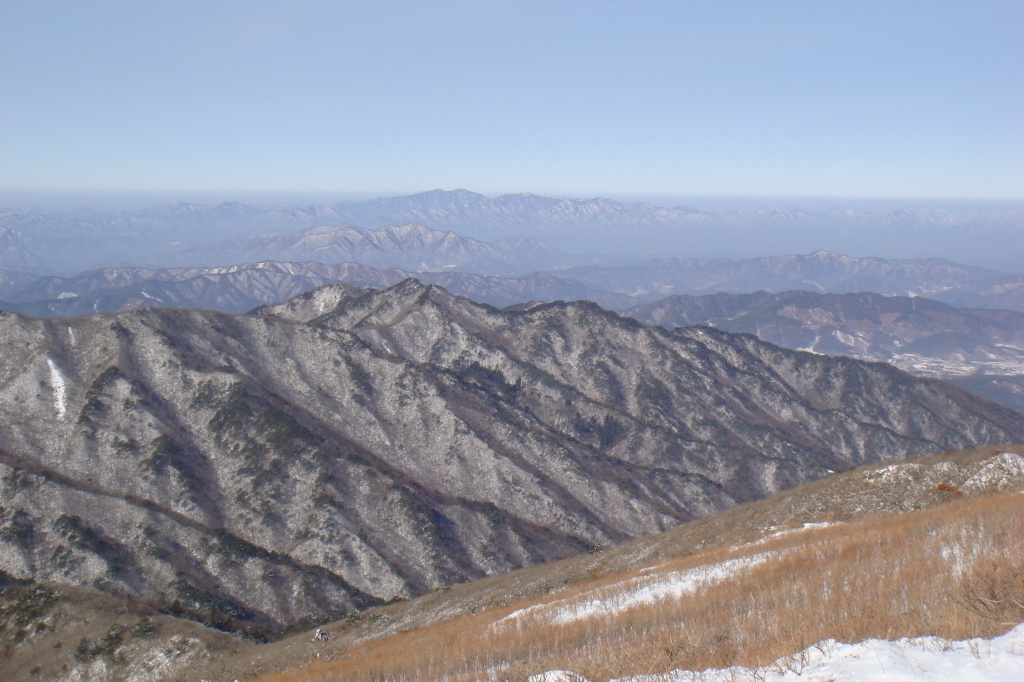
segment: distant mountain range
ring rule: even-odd
[[[948,384],[916,378],[883,364],[790,351],[747,336],[706,328],[661,329],[584,303],[535,304],[504,312],[410,279],[384,291],[360,291],[338,284],[250,315],[159,308],[66,319],[34,319],[0,312],[0,487],[0,569],[5,576],[76,584],[142,600],[161,594],[155,606],[229,627],[271,632],[307,619],[337,617],[394,599],[615,543],[881,457],[910,457],[944,449],[1024,439],[1022,416]]]
[[[870,212],[840,207],[813,213],[786,207],[715,213],[684,207],[663,207],[645,203],[514,194],[490,198],[466,190],[432,191],[406,196],[343,202],[327,206],[264,208],[229,202],[211,206],[182,204],[125,212],[70,211],[56,214],[30,208],[0,212],[0,267],[46,274],[65,274],[106,266],[215,266],[254,260],[253,251],[238,248],[248,240],[271,234],[267,243],[280,251],[269,259],[308,259],[297,253],[325,247],[314,234],[303,244],[296,235],[311,228],[349,224],[367,229],[413,224],[493,244],[502,239],[528,237],[569,253],[588,251],[632,258],[650,257],[655,254],[684,257],[736,254],[804,252],[809,248],[896,257],[923,252],[1015,270],[1024,258],[1024,211],[1021,207],[959,210],[909,209]],[[410,267],[407,262],[373,262],[382,267]],[[210,260],[214,253],[222,253],[235,260]],[[328,246],[325,252],[347,260]],[[538,263],[529,269],[548,267]]]
[[[38,254],[44,248],[36,244],[36,240],[17,230],[8,228],[0,224],[0,267],[5,269],[0,271],[5,272],[7,268],[16,271],[39,271],[45,268],[44,258]]]
[[[928,243],[934,255],[944,240],[952,240],[954,249],[941,252],[950,257],[986,251],[998,257],[998,251],[989,249],[996,241],[1021,256],[1024,252],[1018,237],[1024,233],[1024,207],[960,210],[921,208],[868,211],[839,206],[822,211],[809,212],[786,205],[716,213],[683,206],[668,207],[639,202],[621,202],[602,198],[580,199],[519,193],[490,198],[467,190],[435,190],[407,196],[345,202],[333,205],[327,213],[339,221],[370,227],[411,222],[485,239],[501,236],[525,235],[543,240],[565,250],[578,250],[583,242],[591,249],[621,254],[663,253],[667,250],[679,255],[734,251],[741,245],[732,242],[741,235],[745,242],[742,247],[775,253],[805,250],[808,243],[835,250],[877,252],[883,234],[888,244],[910,245]],[[325,212],[319,206],[309,212],[322,218]],[[1004,267],[1014,267],[1011,260],[1003,260]],[[991,244],[977,243],[980,239],[989,239]],[[302,211],[285,215],[298,217]]]
[[[0,267],[13,271],[38,273],[58,269],[61,262],[80,262],[84,259],[105,258],[107,262],[128,261],[135,265],[159,262],[180,264],[184,266],[219,266],[264,260],[313,261],[329,264],[353,262],[384,268],[406,268],[417,271],[458,269],[494,274],[511,274],[591,262],[590,258],[565,255],[540,240],[524,237],[503,238],[490,243],[413,223],[365,229],[349,224],[318,225],[296,233],[240,234],[225,242],[211,244],[211,237],[224,238],[216,223],[204,226],[201,221],[210,215],[204,211],[190,215],[197,221],[182,228],[174,224],[132,224],[133,231],[121,232],[110,225],[96,223],[92,232],[80,225],[62,225],[68,232],[61,234],[62,224],[47,226],[44,232],[55,234],[52,239],[37,239],[17,230],[0,227]]]
[[[572,268],[517,277],[501,277],[454,271],[424,272],[353,264],[267,262],[212,268],[108,268],[70,277],[35,277],[22,273],[0,272],[0,307],[35,316],[71,316],[155,306],[210,309],[237,313],[280,301],[323,285],[338,282],[360,287],[384,289],[412,276],[471,299],[502,307],[537,301],[592,300],[606,308],[620,310],[649,323],[667,325],[708,324],[732,331],[747,332],[787,347],[889,362],[913,373],[948,380],[1017,410],[1024,409],[1024,365],[1022,312],[956,308],[925,298],[864,293],[826,294],[808,291],[666,295],[680,288],[741,290],[745,287],[813,286],[839,291],[870,289],[888,291],[932,292],[939,298],[1014,303],[1024,295],[1024,279],[1001,277],[986,283],[987,271],[938,260],[909,261],[861,260],[818,251],[810,255],[727,261],[683,261],[671,259],[637,265]],[[442,242],[446,233],[414,229]]]
[[[1024,273],[1017,273],[962,286],[939,293],[935,297],[952,305],[967,307],[1005,309],[1020,311],[1024,311]]]
[[[871,293],[823,294],[797,290],[778,294],[763,292],[748,294],[676,295],[630,309],[625,313],[647,323],[671,327],[695,324],[711,325],[724,330],[754,334],[762,339],[788,348],[888,362],[914,374],[937,377],[962,386],[1020,411],[1024,411],[1024,312],[959,308],[921,297],[884,296]]]
[[[816,352],[888,361],[905,353],[923,353],[939,357],[947,353],[958,354],[963,361],[981,359],[1017,362],[1024,358],[1024,312],[959,308],[922,297],[885,296],[873,293],[823,294],[805,291],[791,291],[777,294],[761,291],[750,294],[674,295],[630,309],[626,313],[646,323],[671,327],[698,324],[710,325],[729,331],[752,333],[764,340],[788,347]]]
[[[670,258],[623,265],[608,264],[571,268],[557,274],[562,277],[601,287],[614,292],[637,296],[663,295],[679,293],[699,294],[720,292],[743,293],[760,290],[772,291],[803,290],[834,293],[869,291],[885,294],[939,297],[951,290],[967,287],[977,287],[1001,277],[1004,273],[956,263],[943,259],[907,259],[856,258],[821,250],[805,255],[786,255],[745,259],[688,259]]]
[[[457,294],[502,307],[528,301],[591,300],[611,309],[625,309],[636,304],[638,299],[558,277],[553,273],[540,273],[519,277],[500,277],[453,271],[435,272],[416,272],[394,268],[380,269],[354,263],[327,264],[311,262],[299,263],[265,261],[243,265],[208,268],[105,268],[70,277],[37,277],[21,273],[6,272],[0,282],[0,308],[40,317],[85,315],[96,312],[114,312],[152,306],[210,309],[228,312],[244,312],[258,305],[275,303],[325,284],[340,282],[362,287],[386,288],[413,276],[425,282],[443,286]]]
[[[355,255],[384,262],[447,261],[453,266],[437,271],[392,268],[380,269],[359,263],[263,262],[206,268],[106,268],[69,277],[37,277],[23,272],[0,271],[0,307],[38,316],[65,316],[156,305],[241,312],[256,305],[276,302],[325,283],[342,282],[358,286],[387,287],[412,275],[478,301],[503,306],[534,300],[592,300],[608,308],[621,310],[673,294],[693,293],[807,290],[835,293],[874,291],[885,294],[967,301],[978,308],[999,307],[1024,311],[1024,273],[1012,276],[938,259],[910,260],[859,259],[826,252],[752,259],[712,260],[665,259],[634,264],[571,267],[519,276],[498,276],[458,271],[456,263],[496,263],[503,257],[507,266],[528,261],[537,250],[553,254],[541,244],[527,240],[501,245],[489,245],[416,226],[366,231],[339,227],[337,231],[315,229],[283,245],[274,238],[242,248],[288,255]],[[394,239],[406,229],[413,236],[408,240]],[[365,240],[355,247],[348,238],[354,236]]]
[[[275,236],[253,237],[239,243],[234,250],[218,255],[231,261],[242,260],[314,261],[329,264],[352,262],[378,267],[411,269],[417,271],[460,270],[498,274],[505,274],[551,268],[580,262],[579,258],[570,259],[543,242],[531,238],[504,239],[491,244],[458,235],[450,231],[434,230],[415,223],[391,225],[370,230],[348,225],[314,227],[293,236]]]

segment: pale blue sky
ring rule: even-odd
[[[0,4],[0,188],[395,193],[462,187],[489,194],[524,191],[574,195],[741,195],[1023,198],[1024,186],[1024,1],[972,0],[635,2],[483,1],[272,2],[253,0],[94,1],[6,0]]]

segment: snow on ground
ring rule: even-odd
[[[961,488],[968,492],[995,487],[1001,487],[1005,482],[1010,482],[1024,478],[1024,457],[1010,452],[998,452],[983,463],[982,467],[962,484]]]
[[[65,399],[66,385],[63,377],[59,369],[51,358],[47,356],[46,361],[48,365],[50,373],[50,382],[54,392],[53,399],[54,405],[58,418],[63,419],[66,413]]]
[[[750,543],[751,546],[765,543],[776,538],[801,532],[829,527],[836,525],[834,522],[808,522],[799,527],[777,530],[774,532]],[[775,526],[763,529],[766,531],[775,530]]]
[[[664,674],[628,676],[611,682],[734,682],[758,680],[764,682],[795,682],[800,679],[809,682],[934,682],[950,680],[957,682],[1019,682],[1024,679],[1024,623],[1004,635],[991,640],[977,639],[953,641],[932,636],[891,641],[873,639],[854,644],[843,644],[827,640],[763,668],[753,669],[734,667],[727,669],[698,672],[679,670]],[[585,678],[566,671],[552,671],[530,677],[528,682],[587,682]]]
[[[518,610],[499,620],[496,624],[509,623],[525,616],[537,618],[549,623],[564,624],[585,618],[614,616],[619,612],[639,606],[649,606],[661,601],[676,598],[695,592],[701,588],[721,582],[740,572],[779,556],[780,552],[764,552],[681,571],[673,571],[630,578],[618,583],[589,591],[581,595],[556,600]]]
[[[657,567],[645,570],[639,575],[614,584],[599,587],[584,593],[520,609],[499,620],[495,625],[510,624],[524,617],[535,618],[549,624],[564,624],[587,618],[614,616],[625,610],[640,606],[647,606],[693,593],[702,588],[719,583],[770,559],[777,558],[793,550],[787,549],[748,555],[682,571],[662,571]],[[748,545],[754,546],[778,537],[833,526],[831,522],[806,523],[799,527],[779,530]]]
[[[977,373],[993,375],[1014,376],[1024,374],[1024,368],[1019,357],[1013,357],[1018,348],[1007,347],[1009,357],[996,357],[987,359],[947,357],[934,357],[906,354],[894,354],[886,361],[906,371],[921,375],[941,378],[955,376],[967,376]]]
[[[1024,475],[1024,457],[1012,452],[997,451],[992,456],[976,465],[973,473],[959,484],[963,491],[970,493],[999,490],[1018,485]],[[963,468],[951,462],[940,462],[931,466],[912,462],[894,464],[867,472],[864,477],[865,482],[893,484],[904,480],[911,481],[925,474],[938,474],[955,478]]]
[[[813,341],[805,347],[797,349],[798,350],[811,353],[818,355],[822,355],[822,354],[814,350],[815,346],[819,343],[821,339],[820,335],[816,335]]]

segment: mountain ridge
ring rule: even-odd
[[[646,326],[588,303],[552,303],[509,312],[459,298],[439,288],[407,280],[385,291],[328,290],[333,306],[309,318],[317,297],[247,315],[164,309],[42,320],[0,312],[0,334],[8,350],[0,360],[0,436],[10,457],[0,465],[5,508],[0,517],[0,570],[11,576],[94,585],[113,594],[160,594],[183,610],[256,632],[274,631],[305,619],[336,618],[374,604],[637,537],[885,454],[911,456],[961,444],[1024,439],[1021,415],[944,384],[911,377],[885,365],[792,352],[740,335],[707,328],[671,331]]]
[[[914,374],[945,379],[1021,411],[1024,407],[1024,312],[959,308],[925,298],[893,297],[870,293],[826,294],[796,291],[779,293],[675,295],[625,311],[645,322],[667,326],[708,324],[730,331],[753,333],[764,340],[790,348],[888,362]]]
[[[449,287],[468,297],[501,306],[537,300],[594,300],[606,307],[620,310],[676,293],[743,293],[765,289],[775,291],[812,288],[833,293],[872,291],[894,295],[929,295],[938,299],[969,300],[984,308],[1006,304],[1024,309],[1024,288],[1018,281],[1022,275],[1004,275],[939,259],[888,261],[880,258],[860,259],[821,251],[810,254],[747,259],[666,259],[629,264],[575,267],[515,276],[495,276],[444,268],[431,272],[348,263],[331,264],[266,260],[244,264],[186,268],[106,268],[84,272],[72,277],[37,277],[21,272],[3,271],[0,294],[11,310],[41,316],[64,316],[153,305],[212,308],[237,313],[258,305],[276,302],[323,284],[338,281],[361,286],[388,287],[411,275]],[[497,245],[514,253],[548,252],[545,244],[521,237]],[[421,252],[412,251],[398,258],[424,265]],[[268,276],[271,271],[278,273],[276,281]],[[147,283],[159,290],[146,291]]]

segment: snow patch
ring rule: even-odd
[[[984,461],[978,471],[965,481],[961,487],[964,491],[972,492],[994,488],[1000,488],[1018,483],[1024,476],[1024,457],[1010,452],[1001,452]]]
[[[821,339],[820,335],[816,335],[814,340],[806,347],[797,349],[798,350],[805,352],[813,353],[819,355],[823,355],[815,350],[815,346],[819,343]]]
[[[697,567],[683,571],[673,571],[627,579],[616,585],[597,589],[574,598],[566,598],[517,610],[495,624],[516,620],[528,615],[541,618],[549,623],[564,624],[583,619],[601,616],[612,616],[621,611],[640,606],[649,606],[662,601],[681,597],[722,581],[773,558],[780,556],[781,552],[764,552]]]
[[[552,671],[529,677],[529,682],[589,682],[587,679],[576,673],[562,670]]]
[[[864,476],[865,482],[891,484],[906,481],[921,473],[926,467],[918,463],[911,462],[909,463],[893,464],[867,472]],[[950,468],[949,463],[942,462],[934,467],[937,472],[944,473]]]
[[[711,669],[701,672],[678,670],[663,674],[635,675],[616,679],[611,682],[730,682],[759,680],[765,682],[827,681],[862,682],[885,680],[892,682],[936,682],[942,680],[955,680],[959,682],[1019,682],[1024,671],[1024,623],[1005,634],[990,640],[978,638],[960,641],[953,641],[937,637],[904,638],[894,641],[871,639],[859,643],[847,644],[826,640],[762,668],[755,669],[736,667],[725,669]],[[586,682],[585,678],[565,671],[554,671],[528,677],[529,682]]]
[[[840,330],[833,330],[833,336],[838,340],[845,345],[853,347],[857,345],[858,339],[851,335]]]
[[[765,528],[766,531],[776,531],[749,544],[753,545],[762,544],[779,537],[806,531],[824,528],[836,525],[834,522],[808,522],[799,527],[778,530],[774,527]]]
[[[54,408],[59,419],[64,419],[66,412],[65,398],[66,392],[66,386],[64,378],[57,366],[51,358],[47,355],[46,360],[50,373],[50,382],[53,389],[53,398]]]

